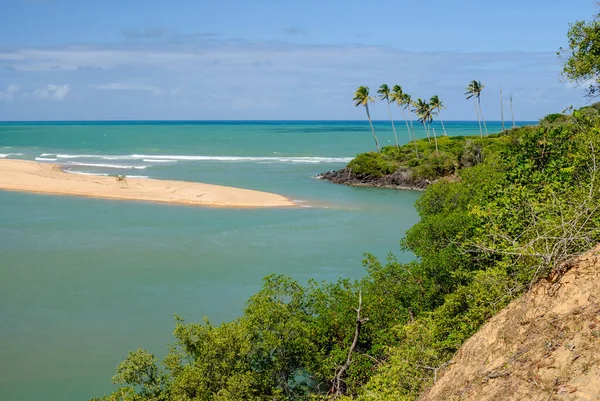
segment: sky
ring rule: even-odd
[[[485,84],[481,99],[485,120],[500,120],[500,89],[502,85],[506,116],[509,96],[513,96],[515,119],[531,121],[568,107],[587,104],[583,90],[564,80],[560,73],[563,61],[556,54],[565,45],[569,22],[590,19],[599,12],[594,0],[455,0],[406,1],[402,0],[162,0],[0,0],[0,120],[357,120],[365,118],[364,108],[355,108],[351,100],[358,85],[368,85],[374,98],[379,84],[399,85],[415,99],[438,95],[447,107],[440,117],[446,120],[476,120],[474,104],[464,98],[465,87],[474,79]],[[379,101],[370,107],[373,119],[389,119],[386,104]],[[401,111],[394,107],[395,118],[401,119]]]

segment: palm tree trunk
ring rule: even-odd
[[[376,145],[377,150],[379,153],[381,152],[378,140],[372,123],[368,106],[368,104],[365,104],[366,111],[370,125],[374,138]]]
[[[439,157],[439,153],[438,149],[437,138],[435,128],[432,128],[433,132],[434,139],[436,151],[436,157]]]
[[[431,143],[430,135],[429,131],[429,127],[427,123],[425,122],[423,122],[423,126],[429,143]]]
[[[480,98],[478,97],[479,110],[480,110],[481,119],[483,123],[485,130],[486,136],[488,136],[488,133],[487,126],[484,119],[482,112],[482,110],[480,102]]]
[[[409,144],[412,140],[411,135],[411,131],[409,126],[408,121],[406,117],[406,113],[404,108],[402,108],[402,111],[405,122],[406,125],[409,138]]]
[[[387,103],[390,117],[391,123],[393,130],[396,142],[396,147],[399,147],[398,139],[397,134],[395,128],[394,121],[392,115],[389,100]]]
[[[479,126],[480,134],[481,139],[483,137],[483,133],[482,129],[481,122],[479,115],[479,110],[477,106],[477,102],[475,96],[473,96],[475,109],[476,109],[476,114]]]
[[[513,99],[511,95],[510,98],[510,104],[512,119],[513,124],[513,128],[517,127],[516,126],[514,117],[513,104]]]
[[[444,135],[447,137],[448,136],[443,122],[441,119],[440,122],[442,126],[444,133]]]
[[[412,141],[411,132],[406,115],[406,112],[404,108],[402,108],[402,111],[405,122],[406,125],[409,138],[409,143]],[[416,141],[416,137],[414,141],[415,147],[416,156],[418,159],[418,149]],[[411,123],[412,125],[412,120]]]
[[[416,130],[414,128],[413,121],[411,118],[410,122],[411,130],[412,130],[413,138],[415,144],[415,148],[417,149],[417,145]],[[417,152],[417,158],[418,156],[418,150]]]
[[[502,131],[503,132],[505,131],[504,116],[503,101],[503,97],[502,86],[500,86],[500,93],[501,111]]]

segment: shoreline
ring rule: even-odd
[[[296,203],[282,195],[247,189],[194,182],[137,178],[127,178],[123,181],[118,181],[116,176],[97,176],[65,173],[59,164],[40,163],[35,161],[11,159],[0,159],[0,190],[58,195],[90,197],[102,199],[145,201],[181,205],[226,208],[257,208],[298,207]]]
[[[401,190],[418,191],[422,192],[435,181],[431,181],[424,179],[415,180],[408,170],[399,171],[379,177],[364,176],[360,176],[354,173],[348,167],[344,167],[343,169],[325,172],[317,175],[315,178],[337,184],[355,187],[382,188]]]

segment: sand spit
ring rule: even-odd
[[[103,198],[127,200],[135,200],[179,204],[231,208],[256,208],[297,206],[294,202],[280,195],[252,190],[216,185],[191,182],[137,178],[129,177],[120,182],[115,176],[99,176],[68,174],[62,171],[60,165],[41,163],[32,161],[7,159],[0,161],[0,189],[5,190]]]

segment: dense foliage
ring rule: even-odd
[[[236,320],[216,326],[207,321],[189,324],[178,317],[175,332],[176,343],[161,364],[145,349],[129,353],[113,380],[122,387],[101,400],[312,400],[333,398],[334,380],[349,356],[352,363],[342,373],[342,398],[364,400],[414,400],[423,389],[432,384],[434,374],[450,360],[460,345],[503,306],[527,289],[536,279],[560,274],[560,266],[571,257],[587,249],[600,240],[600,193],[597,180],[597,161],[600,156],[600,119],[591,108],[558,117],[550,117],[540,126],[519,128],[485,138],[440,138],[440,156],[435,155],[425,140],[419,143],[420,160],[444,157],[440,169],[453,169],[457,179],[450,181],[443,180],[429,187],[416,204],[421,221],[410,229],[401,243],[403,248],[416,254],[417,261],[401,265],[391,255],[385,263],[369,255],[365,256],[366,278],[356,281],[341,279],[335,283],[310,282],[306,287],[287,277],[273,275],[265,278],[263,289],[249,300],[244,314]],[[387,147],[382,153],[364,156],[375,169],[391,160],[409,164],[418,163],[412,148]],[[365,320],[356,338],[359,293],[363,295],[360,313]]]
[[[347,166],[355,174],[367,177],[378,178],[399,171],[408,171],[415,180],[421,179],[434,180],[441,177],[455,175],[460,168],[473,166],[481,162],[483,149],[493,143],[497,135],[482,138],[458,136],[437,138],[437,144],[424,139],[398,147],[394,146],[384,147],[380,153],[370,152],[357,155]]]
[[[600,23],[597,19],[588,22],[584,21],[578,21],[572,24],[568,33],[568,49],[561,49],[560,54],[567,54],[568,56],[563,69],[563,73],[568,79],[577,83],[588,87],[588,95],[594,97],[599,96],[600,82]]]

